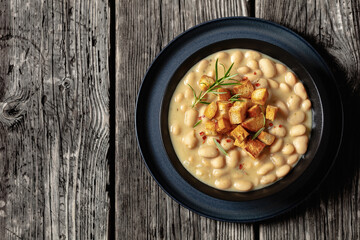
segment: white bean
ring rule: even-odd
[[[181,133],[181,126],[180,128],[179,124],[174,123],[176,124],[171,125],[171,133],[172,133],[177,136],[178,135]]]
[[[249,67],[249,68],[254,70],[259,69],[259,65],[257,61],[252,59],[251,59],[247,61],[246,66]]]
[[[178,93],[175,97],[175,102],[181,102],[182,101],[184,97],[183,93]]]
[[[210,162],[212,167],[216,169],[219,169],[224,167],[225,165],[225,161],[223,156],[219,156],[215,158],[213,158]]]
[[[231,149],[234,145],[234,140],[230,138],[223,138],[221,141],[220,145],[221,143],[221,145],[224,149],[225,150],[227,151]]]
[[[231,56],[231,62],[235,63],[234,64],[234,65],[238,64],[242,61],[243,57],[243,55],[241,51],[238,51],[234,52]]]
[[[231,180],[228,178],[225,177],[217,179],[215,181],[215,186],[220,189],[225,189],[229,188],[232,184]]]
[[[229,151],[227,156],[226,157],[226,164],[228,167],[233,168],[238,164],[240,157],[239,151],[235,150],[231,150],[233,151]]]
[[[289,165],[284,165],[282,166],[276,170],[276,176],[280,178],[283,177],[288,174],[291,168]]]
[[[306,101],[305,99],[301,105],[301,109],[304,111],[308,111],[311,107],[311,103],[309,99],[306,99]]]
[[[268,82],[271,88],[275,89],[279,88],[279,83],[274,80],[270,79],[268,79]]]
[[[266,79],[262,78],[261,78],[257,80],[255,84],[255,87],[256,89],[261,88],[267,88],[268,86],[268,81]],[[271,98],[269,97],[268,97],[269,99]]]
[[[286,93],[290,92],[291,90],[289,86],[285,83],[280,83],[280,87],[279,85],[280,90],[281,90]]]
[[[294,89],[295,94],[296,94],[304,100],[307,99],[307,93],[304,86],[301,82],[299,82],[295,84]]]
[[[212,171],[212,175],[215,177],[220,177],[226,174],[228,174],[229,171],[224,169],[215,169]]]
[[[202,74],[209,65],[209,61],[204,59],[205,60],[201,60],[198,65],[196,69],[196,71]]]
[[[296,84],[297,80],[296,81],[296,76],[291,72],[287,72],[285,75],[285,81],[288,85],[293,86]]]
[[[249,73],[245,74],[245,78],[246,76],[248,80],[253,81],[254,81],[262,77],[262,75],[263,75],[261,70],[258,69]]]
[[[261,58],[261,54],[258,52],[251,50],[245,52],[245,57],[246,59],[250,59],[259,60]]]
[[[212,146],[205,146],[203,145],[199,147],[198,151],[198,155],[201,157],[210,158],[214,158],[218,156],[219,154],[219,152],[216,147]]]
[[[281,126],[279,125],[275,125],[269,130],[269,134],[270,133],[279,137],[284,137],[286,134],[286,130],[284,126],[279,127]]]
[[[308,143],[308,137],[306,136],[298,136],[300,137],[296,137],[293,141],[293,144],[295,148],[297,153],[299,154],[303,154],[307,151]]]
[[[216,55],[215,59],[217,59],[222,62],[226,61],[229,57],[229,54],[225,52],[220,52]]]
[[[250,181],[244,180],[236,180],[233,185],[234,187],[235,188],[240,191],[248,191],[252,189],[253,185]]]
[[[269,162],[267,163],[266,163],[257,170],[257,174],[260,175],[264,175],[268,173],[274,169],[274,167],[275,167],[273,163]]]
[[[287,107],[282,101],[278,100],[277,102],[276,100],[275,107],[276,105],[279,109],[279,111],[285,118],[288,115],[289,111]]]
[[[287,164],[292,165],[298,161],[299,155],[297,153],[290,155],[287,159]]]
[[[189,88],[187,88],[184,93],[184,97],[187,99],[189,99],[193,97],[193,93],[191,89]]]
[[[283,148],[282,151],[282,152],[284,155],[288,155],[292,154],[295,150],[294,146],[290,143],[286,143]]]
[[[190,131],[189,133],[185,135],[182,139],[182,141],[185,145],[187,147],[190,149],[194,148],[197,144],[198,143],[198,139],[196,138],[195,133],[194,131]]]
[[[180,104],[180,109],[183,113],[184,112],[186,111],[188,107],[187,108],[186,104],[182,104],[181,106]]]
[[[188,110],[185,113],[184,123],[185,125],[190,127],[195,126],[193,125],[197,122],[198,116],[198,111],[192,108]]]
[[[195,174],[198,176],[203,176],[204,175],[204,171],[200,169],[196,169]]]
[[[275,76],[277,72],[274,64],[270,59],[264,58],[259,61],[260,70],[261,69],[263,73],[266,78],[270,78]]]
[[[201,161],[202,166],[206,167],[210,167],[211,165],[210,161],[208,160],[210,159],[202,158]]]
[[[281,148],[283,144],[283,139],[279,138],[276,138],[272,145],[270,147],[270,153],[274,153],[279,151]]]
[[[285,73],[287,69],[284,65],[277,63],[276,62],[275,66],[278,73],[281,74]]]
[[[294,94],[290,95],[287,99],[287,105],[289,109],[289,110],[293,111],[298,109],[300,105],[301,101],[301,98],[298,96]]]
[[[241,67],[237,69],[237,72],[240,74],[245,74],[249,72],[250,70],[250,68],[245,66],[243,67]]]
[[[305,113],[303,111],[299,110],[300,111],[296,111],[292,113],[291,113],[287,120],[290,124],[295,125],[296,125],[303,122],[305,119]]]
[[[186,77],[184,81],[184,83],[186,86],[191,85],[189,86],[194,86],[195,84],[196,78],[196,74],[194,72],[190,72]]]
[[[290,136],[294,137],[304,135],[306,132],[306,127],[304,125],[300,124],[299,124],[297,125],[296,125],[292,127],[291,126],[290,133],[289,131]]]
[[[284,163],[284,159],[282,155],[278,154],[271,154],[270,158],[273,163],[278,167],[283,165]]]
[[[267,184],[274,182],[276,179],[277,178],[275,174],[268,174],[268,175],[261,177],[260,183],[264,185]]]
[[[206,142],[207,144],[211,146],[215,146],[214,139],[217,140],[219,140],[219,137],[212,136],[208,136]]]
[[[210,77],[214,77],[213,78],[215,77],[215,72],[212,70],[210,70],[206,75]]]

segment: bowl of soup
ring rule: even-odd
[[[159,186],[175,200],[184,206],[204,216],[226,221],[245,222],[261,220],[275,216],[297,205],[316,190],[331,168],[341,142],[343,122],[342,106],[335,80],[322,58],[304,39],[287,29],[274,23],[258,19],[238,17],[214,20],[195,27],[178,36],[157,56],[146,74],[138,95],[135,122],[138,143],[146,165]]]

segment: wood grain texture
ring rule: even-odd
[[[298,33],[311,43],[320,53],[333,71],[343,97],[345,120],[345,132],[342,146],[334,168],[317,194],[292,212],[274,220],[259,225],[259,239],[360,239],[360,210],[359,206],[360,200],[359,189],[360,191],[359,163],[360,153],[357,136],[359,136],[358,119],[355,115],[360,103],[359,91],[360,83],[360,31],[359,27],[360,13],[360,2],[355,0],[335,1],[326,0],[310,1],[278,1],[256,0],[256,17],[262,18],[276,22],[288,27]]]
[[[136,98],[141,82],[147,68],[155,57],[166,44],[176,36],[185,30],[199,23],[215,18],[230,16],[249,15],[248,1],[172,1],[168,0],[164,1],[130,1],[122,0],[116,2],[116,80],[116,157],[116,235],[116,239],[254,239],[254,233],[253,226],[244,224],[232,224],[214,221],[200,216],[180,206],[163,192],[149,174],[136,147],[136,140],[134,126],[134,114]]]
[[[106,188],[109,173],[106,156],[109,144],[109,127],[108,90],[109,86],[108,61],[109,10],[106,1],[70,1],[13,0],[0,2],[0,169],[0,239],[106,239],[108,232],[108,222],[109,200]]]

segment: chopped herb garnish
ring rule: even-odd
[[[261,128],[253,135],[252,140],[253,140],[258,137],[261,132],[266,128],[264,127]]]
[[[202,121],[203,120],[200,120],[194,124],[193,128],[194,128],[199,125]]]
[[[197,96],[195,90],[188,84],[191,89],[192,89],[194,97],[194,101],[192,105],[192,108],[196,106],[199,103],[206,104],[210,104],[207,102],[203,100],[206,100],[205,97],[208,93],[219,94],[227,94],[225,93],[217,93],[219,92],[214,93],[214,89],[215,90],[219,88],[219,86],[236,85],[240,85],[240,82],[231,78],[235,77],[239,74],[230,75],[230,72],[234,64],[233,62],[226,72],[225,71],[225,65],[224,67],[223,65],[225,74],[222,78],[218,78],[218,60],[217,58],[215,65],[215,81],[205,92],[201,91]],[[225,80],[231,80],[236,81],[238,82],[230,83],[224,83]]]
[[[227,155],[227,153],[223,148],[217,141],[214,137],[213,140],[219,150],[225,155]]]
[[[243,102],[245,101],[243,100],[238,99],[240,98],[240,94],[236,94],[232,96],[229,100],[229,101],[234,102],[236,101]]]

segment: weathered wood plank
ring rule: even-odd
[[[29,0],[21,1],[0,1],[0,164],[0,238],[4,239],[103,239],[107,237],[109,201],[105,186],[108,182],[108,168],[106,156],[109,144],[108,73],[108,57],[109,13],[107,2],[99,1],[53,1]]]
[[[259,229],[260,239],[360,239],[360,211],[359,207],[360,197],[359,159],[360,153],[355,135],[359,137],[358,119],[354,117],[354,108],[360,104],[360,100],[358,90],[360,86],[360,31],[359,27],[360,11],[360,2],[355,0],[337,1],[324,0],[316,1],[276,1],[256,0],[256,16],[282,24],[297,32],[304,37],[320,52],[332,69],[342,92],[345,109],[345,129],[344,142],[340,154],[333,170],[317,195],[312,198],[294,211],[276,220],[260,225]]]
[[[116,235],[117,239],[250,239],[254,238],[252,225],[222,223],[199,216],[180,206],[164,193],[157,185],[148,172],[136,147],[136,141],[134,127],[134,115],[136,95],[145,72],[150,63],[164,46],[176,36],[185,30],[197,24],[211,19],[228,16],[249,15],[248,1],[191,1],[187,0],[173,1],[130,1],[122,0],[116,2],[116,43],[116,66],[117,70],[116,79],[116,117],[117,121],[116,132],[116,222],[117,230]]]

